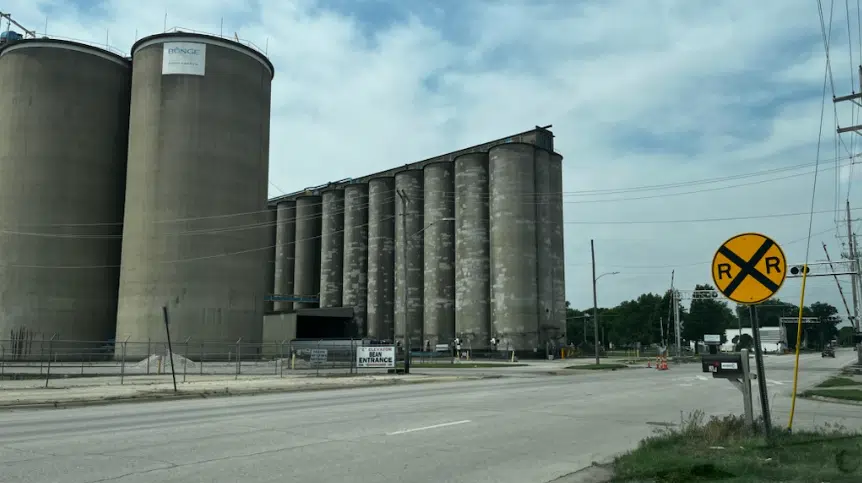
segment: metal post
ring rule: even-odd
[[[238,375],[240,374],[241,370],[241,359],[240,346],[242,339],[241,337],[237,340],[236,345],[236,361],[235,380],[238,379]]]
[[[280,373],[279,371],[280,378],[281,377],[283,377],[284,361],[284,348],[285,340],[282,340],[279,349]]]
[[[50,376],[51,365],[51,361],[53,357],[53,342],[57,334],[54,334],[49,341],[49,356],[47,365],[46,380],[45,387],[47,388],[49,384]]]
[[[681,342],[681,337],[679,297],[678,292],[675,290],[673,294],[674,326],[676,343],[676,349],[677,357],[682,357]]]
[[[172,348],[170,334],[169,325],[169,321],[168,308],[165,304],[163,307],[163,317],[166,330],[167,343],[168,347],[168,351],[170,359],[172,377],[174,389],[175,393],[178,391],[177,386],[174,365]]]
[[[402,306],[404,321],[404,336],[405,357],[404,374],[410,374],[411,342],[407,307],[408,301],[408,288],[407,281],[408,277],[407,250],[408,241],[407,226],[407,214],[408,198],[406,194],[402,189],[397,192],[401,200],[402,208],[401,213],[402,239],[402,274],[404,287],[402,291]]]
[[[146,357],[147,365],[147,375],[150,375],[150,357],[152,356],[151,347],[151,340],[152,339],[148,338],[147,343],[147,359]]]
[[[754,341],[755,359],[758,375],[758,382],[762,413],[764,421],[764,431],[768,439],[770,437],[771,425],[771,414],[770,416],[768,393],[766,383],[766,377],[759,330],[759,325],[758,314],[755,306],[749,306],[749,315],[751,319],[753,336]]]
[[[591,241],[592,276],[593,300],[594,341],[595,357],[595,364],[598,366],[600,362],[599,337],[597,303],[596,276],[595,253],[594,246],[594,241],[592,238]]]
[[[752,398],[750,374],[749,353],[748,349],[741,349],[742,364],[743,378],[741,382],[744,401],[745,418],[749,427],[754,427],[754,422]]]
[[[127,343],[130,336],[127,336],[123,342],[121,356],[122,357],[121,364],[121,386],[124,382],[125,365],[127,349]]]
[[[184,344],[183,365],[183,382],[186,382],[187,369],[187,365],[189,350],[189,345],[190,337],[187,337]]]
[[[858,267],[856,267],[855,273],[851,274],[852,286],[852,298],[853,304],[854,326],[857,332],[859,331],[859,299],[857,287],[858,281]],[[856,260],[856,249],[852,232],[852,223],[849,200],[849,198],[846,203],[847,226],[848,240],[848,246],[849,256],[851,260]]]
[[[203,373],[203,370],[205,354],[205,349],[204,342],[201,342],[201,345],[199,357],[199,373],[202,377]]]

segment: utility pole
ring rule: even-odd
[[[859,277],[858,270],[858,266],[855,266],[854,272],[851,276],[852,280],[853,321],[854,328],[858,333],[859,329],[859,310],[858,287]],[[848,245],[849,257],[853,262],[854,265],[857,265],[858,259],[852,231],[852,223],[849,199],[846,202],[847,227],[848,237]]]
[[[404,321],[404,335],[405,359],[404,374],[410,374],[411,345],[407,305],[408,301],[407,284],[408,267],[407,260],[408,251],[407,250],[408,241],[407,226],[407,207],[409,202],[409,198],[404,190],[398,190],[397,193],[401,201],[402,208],[401,213],[402,241],[402,274],[404,286],[402,292],[402,306]]]
[[[830,258],[826,244],[822,242],[822,244],[830,269],[833,273],[833,277],[835,281],[841,298],[848,316],[848,317],[855,328],[856,325],[856,317],[851,311],[849,307],[841,285],[839,280],[837,274],[834,273],[835,269]],[[855,288],[855,282],[853,287]]]
[[[596,288],[597,286],[594,241],[592,238],[591,240],[592,277],[593,299],[594,305],[593,309],[594,335],[595,363],[598,367],[600,363],[598,319],[597,298],[597,292]]]

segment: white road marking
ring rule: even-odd
[[[767,379],[767,382],[771,383],[775,385],[784,385],[784,382],[772,380]]]
[[[699,376],[696,376],[697,379],[703,381],[704,381],[711,379],[705,376],[703,376],[697,375]]]
[[[417,428],[396,431],[396,432],[387,433],[387,436],[397,435],[402,434],[445,427],[463,424],[470,423],[472,420],[460,420],[462,421],[457,421]]]

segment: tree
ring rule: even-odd
[[[688,314],[685,320],[682,337],[686,340],[703,340],[704,334],[718,334],[722,336],[721,343],[727,342],[724,333],[737,320],[732,311],[725,302],[717,299],[693,299]],[[711,285],[696,285],[695,290],[715,290]]]
[[[854,343],[854,339],[855,329],[851,326],[845,326],[838,330],[838,340],[841,345],[848,345],[852,346]]]

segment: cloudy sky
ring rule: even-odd
[[[862,137],[845,133],[836,147],[834,103],[827,102],[819,157],[818,144],[826,56],[816,0],[649,0],[201,0],[136,2],[129,0],[5,0],[2,7],[28,28],[54,36],[106,44],[124,52],[141,36],[177,27],[240,37],[266,49],[276,67],[272,101],[271,196],[388,168],[552,123],[558,150],[564,157],[567,296],[577,308],[591,305],[590,239],[595,239],[598,273],[620,272],[599,280],[599,305],[612,305],[647,291],[666,291],[674,269],[679,288],[710,282],[710,262],[717,246],[734,234],[753,230],[774,236],[794,263],[804,259],[815,164],[820,159],[810,259],[823,260],[822,241],[835,259],[843,249],[835,224],[847,218],[834,212],[849,197],[856,218],[862,218],[862,188],[851,189],[862,168],[850,169]],[[850,75],[862,61],[858,12],[843,3],[831,14],[825,1],[826,28],[832,28],[830,51],[835,94],[847,94],[860,80]],[[830,277],[811,278],[807,300],[825,300],[840,306],[836,285]],[[799,297],[799,280],[787,280],[779,295],[795,302]],[[853,124],[849,107],[836,112],[842,126]]]

